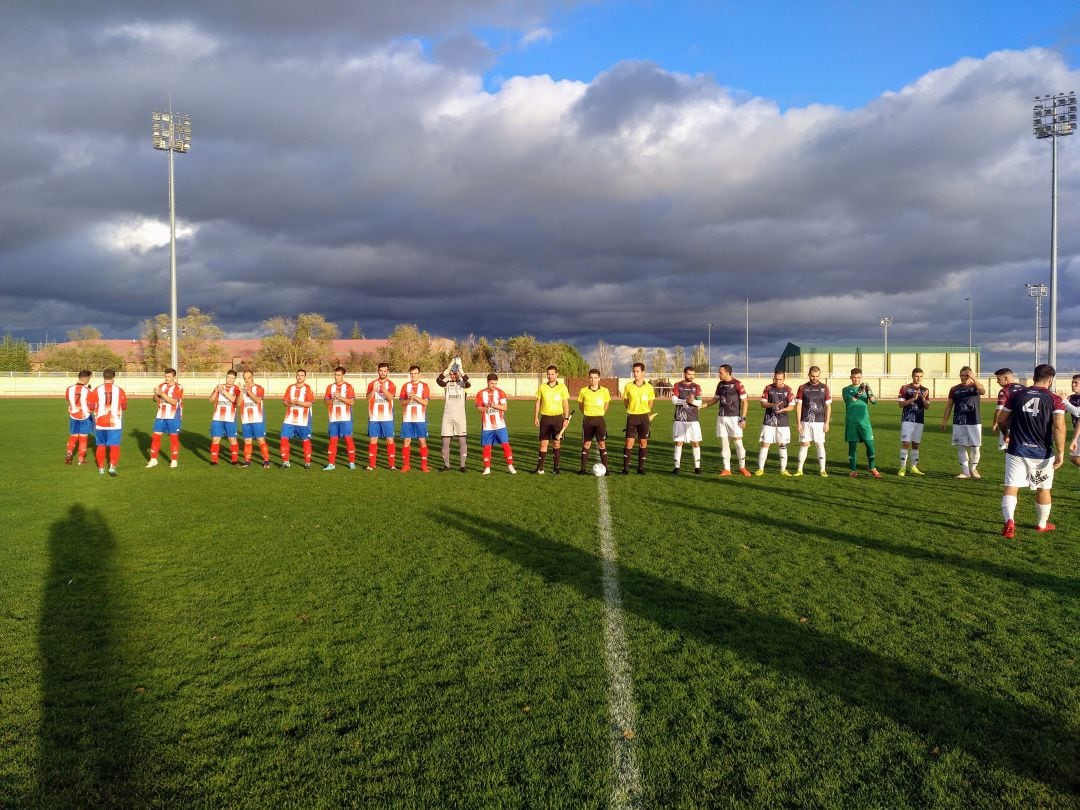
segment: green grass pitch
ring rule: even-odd
[[[208,402],[189,402],[179,469],[145,469],[152,404],[134,400],[128,413],[118,479],[62,463],[67,424],[63,401],[5,400],[0,405],[6,429],[0,551],[0,806],[366,806],[603,807],[613,787],[596,480],[592,476],[528,476],[537,455],[529,402],[511,405],[511,436],[520,475],[509,476],[496,449],[493,476],[482,477],[475,419],[467,475],[347,471],[325,472],[325,422],[316,417],[316,470],[276,468],[280,402],[268,408],[275,469],[208,466]],[[899,410],[884,404],[872,410],[884,480],[847,479],[840,407],[829,440],[831,477],[780,478],[773,449],[765,478],[718,478],[719,448],[706,417],[705,475],[671,474],[670,405],[659,404],[647,476],[607,477],[637,718],[632,745],[641,775],[640,806],[877,807],[1076,806],[1080,799],[1080,533],[1076,468],[1062,468],[1055,488],[1054,535],[1035,535],[1031,494],[1021,493],[1017,541],[999,538],[1002,458],[987,430],[980,481],[956,481],[957,459],[932,412],[922,453],[923,479],[896,477]],[[580,433],[576,422],[568,433],[564,470],[576,470]],[[747,446],[754,467],[760,410],[753,406]],[[609,419],[618,446],[621,407]]]

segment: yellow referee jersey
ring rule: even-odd
[[[639,386],[631,382],[626,385],[623,393],[623,397],[626,404],[626,412],[630,415],[638,415],[650,413],[653,400],[655,399],[655,392],[651,383],[646,382]]]
[[[540,403],[540,415],[545,416],[564,416],[564,404],[570,400],[570,395],[565,383],[559,382],[553,386],[545,382],[539,386],[536,397]]]
[[[595,391],[587,386],[579,390],[578,402],[582,410],[583,417],[596,417],[605,415],[607,405],[610,403],[610,393],[606,387],[601,386]]]

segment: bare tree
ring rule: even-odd
[[[601,377],[613,377],[614,367],[612,347],[602,339],[598,341],[595,356],[597,368],[600,370]]]
[[[681,374],[685,365],[685,353],[683,347],[678,345],[674,347],[671,363],[671,369],[674,374]]]
[[[696,372],[708,374],[712,372],[709,366],[709,362],[707,350],[704,343],[699,343],[692,352],[690,363],[694,368]]]

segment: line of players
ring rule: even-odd
[[[764,475],[770,447],[777,444],[781,476],[802,476],[810,444],[816,447],[820,476],[826,476],[825,437],[831,425],[832,395],[815,365],[796,392],[786,385],[784,371],[776,371],[759,399],[764,413],[755,475]],[[701,474],[700,409],[718,405],[716,429],[722,452],[721,476],[732,476],[731,445],[735,447],[738,473],[749,477],[743,435],[747,420],[748,395],[727,364],[720,366],[715,394],[706,401],[690,365],[672,389],[674,456],[673,474],[680,471],[684,443],[691,443],[695,474]],[[394,421],[394,399],[402,401],[402,472],[411,470],[412,441],[418,441],[420,470],[428,473],[427,410],[431,393],[415,364],[399,393],[389,377],[389,365],[382,363],[366,391],[368,410],[368,470],[375,469],[379,438],[385,441],[389,469],[397,469]],[[66,390],[71,425],[65,461],[84,463],[89,432],[95,432],[98,470],[104,475],[107,452],[109,474],[116,476],[126,395],[115,383],[115,373],[107,368],[102,385],[89,389],[90,371],[79,372],[79,381]],[[232,463],[245,467],[252,463],[254,444],[258,444],[263,468],[271,467],[264,418],[265,391],[246,370],[239,386],[235,370],[208,394],[215,410],[211,426],[211,465],[218,465],[222,438],[228,440]],[[960,372],[960,382],[949,390],[941,423],[944,431],[952,416],[952,443],[958,450],[961,478],[979,478],[982,427],[979,404],[986,392],[967,365]],[[555,366],[549,366],[535,398],[534,424],[539,430],[539,453],[534,473],[543,475],[549,447],[553,452],[553,474],[561,471],[561,441],[569,423],[571,397]],[[621,473],[628,474],[635,444],[637,448],[637,472],[644,475],[656,391],[645,379],[645,366],[637,362],[622,395],[627,413]],[[878,401],[856,367],[842,392],[851,477],[857,477],[856,446],[865,444],[870,475],[880,477],[868,407]],[[283,395],[286,412],[280,436],[281,467],[291,467],[292,441],[300,441],[304,468],[311,468],[314,394],[302,369]],[[896,398],[901,411],[901,442],[899,476],[923,474],[918,466],[925,416],[930,404],[929,389],[922,385],[923,371],[917,367]],[[335,470],[339,443],[344,442],[349,468],[356,469],[352,408],[358,395],[339,365],[323,397],[328,411],[328,470]],[[442,437],[443,470],[450,469],[450,440],[458,438],[460,470],[465,472],[467,453],[465,403],[470,380],[454,363],[435,380],[445,391]],[[157,409],[147,467],[156,467],[165,434],[170,440],[170,467],[178,466],[183,390],[169,368],[153,393]],[[492,447],[500,445],[509,471],[516,474],[505,418],[507,398],[493,372],[473,402],[481,415],[484,474],[490,474]],[[592,441],[597,441],[601,464],[608,469],[606,413],[611,399],[595,368],[576,399],[584,414],[580,474],[586,473]],[[995,371],[1000,390],[991,429],[999,434],[999,449],[1008,448],[1008,399],[1025,388],[1008,368]],[[1080,412],[1080,374],[1072,378],[1072,395],[1062,405],[1073,417],[1072,461],[1080,466],[1076,435]],[[796,472],[787,471],[791,411],[800,433]],[[236,419],[244,444],[241,462]]]

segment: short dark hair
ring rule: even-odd
[[[1051,364],[1038,364],[1033,371],[1033,376],[1035,383],[1044,382],[1056,376],[1056,370]]]
[[[916,367],[912,369],[912,375],[916,374],[916,373],[920,374],[924,373],[923,369],[919,367]]]
[[[1074,374],[1072,378],[1073,381],[1080,380],[1080,374]]]
[[[377,369],[379,369],[386,368],[388,371],[390,367],[388,362],[383,361],[378,364]]]
[[[689,371],[695,371],[695,369],[693,365],[686,365],[683,370],[684,374]]]
[[[493,372],[490,372],[487,376],[487,380],[490,381],[496,381],[499,379],[497,373]]]
[[[631,368],[636,369],[640,368],[643,372],[645,370],[645,366],[644,363],[640,362],[635,362]]]
[[[116,372],[111,368],[107,368],[103,370],[102,375],[103,379],[107,380],[111,380],[115,378]]]
[[[557,366],[553,365],[549,365],[546,369],[546,371],[554,371],[558,372]]]
[[[297,369],[296,373],[304,373],[305,375],[307,374],[306,369],[302,368],[298,369]]]
[[[994,373],[995,376],[999,376],[1007,374],[1012,374],[1014,373],[1012,369],[1007,367],[997,369]]]
[[[863,373],[862,369],[858,367],[853,367],[849,373],[849,376],[857,374],[861,375]]]
[[[342,374],[347,373],[347,369],[344,367],[340,365],[339,365],[333,369],[335,373],[339,372],[344,373]]]
[[[414,364],[409,367],[408,371],[410,372],[415,371],[420,372],[421,370],[419,366],[415,364]]]
[[[233,377],[237,376],[238,371],[237,373],[236,369],[230,368],[226,373],[226,377],[232,376]]]
[[[600,376],[601,374],[600,370],[597,368],[592,368],[588,371],[588,375],[596,374],[596,375]]]
[[[78,372],[78,379],[89,379],[92,375],[92,371],[84,369]]]
[[[965,371],[973,373],[973,369],[969,366],[967,365],[963,365],[959,371],[962,375]]]
[[[175,375],[177,374],[177,370],[175,368],[169,367],[164,370],[164,374],[171,374]]]
[[[808,370],[808,374],[809,373],[817,371],[820,375],[821,368],[815,365],[811,366]]]
[[[733,373],[733,369],[731,365],[726,363],[722,364],[718,367],[718,371],[723,369],[729,373]]]

